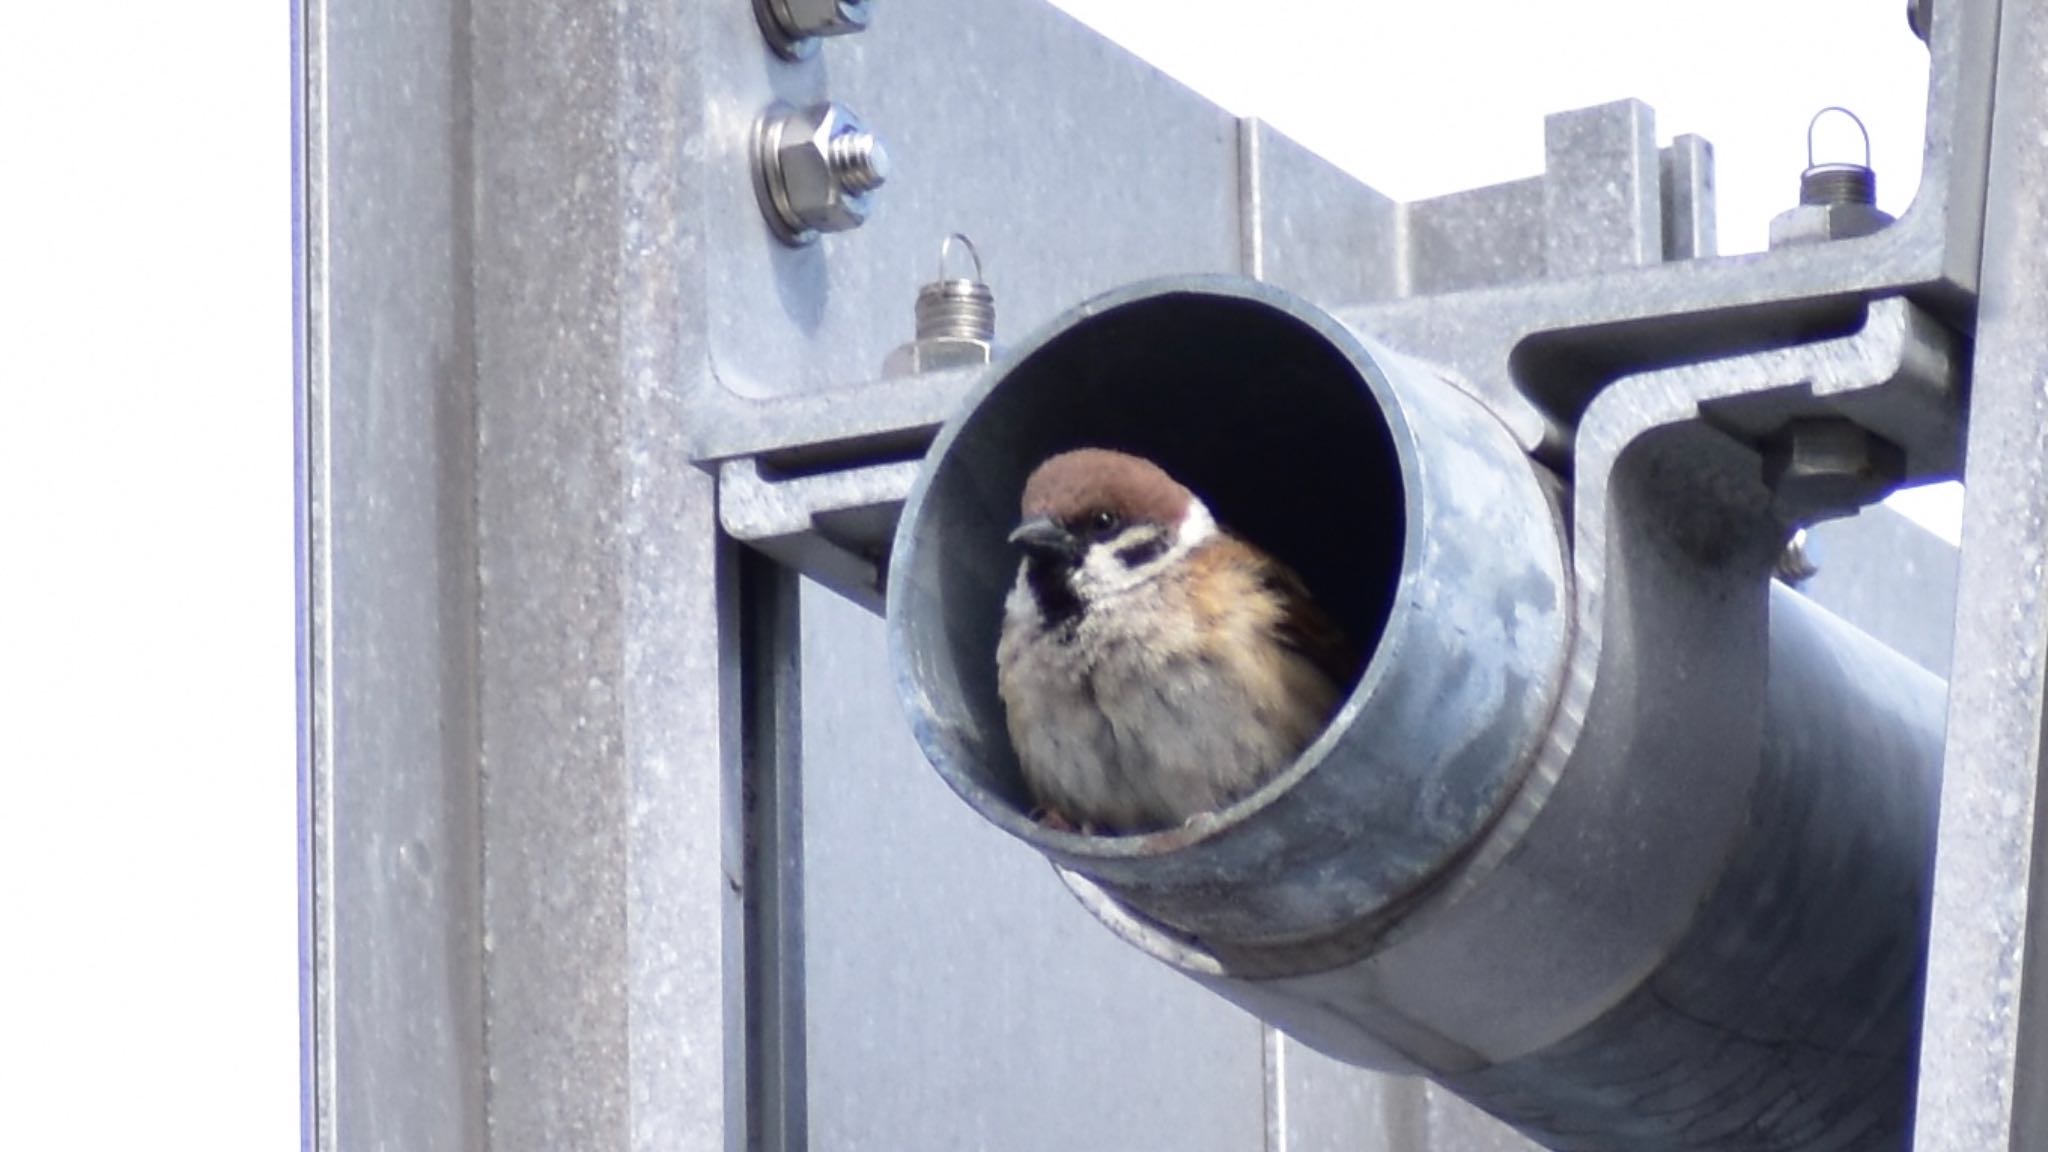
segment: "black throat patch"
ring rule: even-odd
[[[1042,616],[1044,628],[1048,631],[1063,628],[1077,621],[1085,611],[1085,604],[1074,592],[1071,585],[1072,565],[1052,558],[1034,555],[1025,562],[1026,581]]]

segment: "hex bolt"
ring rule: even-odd
[[[1894,218],[1876,207],[1876,175],[1870,163],[1871,144],[1867,129],[1854,113],[1838,105],[1820,109],[1809,122],[1807,133],[1808,163],[1800,178],[1799,205],[1771,220],[1768,246],[1775,249],[1873,234],[1892,222]],[[1862,141],[1862,162],[1817,160],[1815,129],[1831,113],[1838,113],[1853,124]]]
[[[1905,456],[1901,447],[1844,418],[1831,416],[1795,419],[1762,445],[1762,478],[1771,491],[1773,511],[1787,524],[1804,526],[1818,521],[1852,514],[1900,485],[1905,475]]]
[[[919,288],[914,307],[915,339],[893,350],[884,363],[884,375],[901,376],[939,369],[988,363],[994,355],[995,309],[992,292],[984,280],[979,252],[967,236],[954,232],[941,243],[937,278]],[[952,276],[949,270],[956,247],[971,263],[971,273]]]
[[[769,108],[755,125],[753,167],[756,192],[763,214],[775,235],[789,246],[806,246],[823,233],[858,228],[873,211],[869,196],[888,180],[889,158],[881,142],[851,111],[831,101],[796,110],[780,103]]]
[[[803,60],[814,54],[823,38],[852,34],[865,30],[870,22],[870,0],[755,0],[754,9],[764,37],[777,54],[789,60]]]

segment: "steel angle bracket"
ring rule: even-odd
[[[1782,497],[1767,481],[1767,461],[1802,423],[1851,421],[1902,450],[1903,470],[1892,483],[1955,475],[1963,448],[1958,387],[1967,350],[1954,333],[1902,296],[1873,300],[1863,325],[1848,336],[1618,378],[1588,405],[1577,429],[1577,477],[1571,498],[1573,586],[1577,622],[1554,735],[1538,755],[1526,784],[1485,846],[1460,872],[1450,894],[1479,883],[1513,848],[1581,747],[1579,733],[1607,661],[1629,664],[1631,693],[1654,693],[1646,678],[1674,673],[1691,681],[1762,688],[1761,646],[1695,644],[1695,663],[1682,669],[1609,649],[1608,638],[1640,636],[1646,616],[1680,600],[1662,593],[1674,582],[1725,581],[1724,605],[1747,604],[1747,621],[1717,620],[1707,627],[1762,636],[1767,604],[1759,591],[1790,530],[1804,517],[1786,517]],[[1874,485],[1826,514],[1848,516],[1886,491]],[[1608,749],[1605,763],[1632,763],[1634,756]],[[1697,660],[1728,660],[1736,665],[1710,671]],[[1615,627],[1623,612],[1633,627]]]
[[[773,401],[748,401],[726,395],[710,439],[700,446],[695,462],[716,472],[720,524],[728,534],[793,567],[870,611],[880,614],[888,554],[897,519],[930,441],[976,376],[973,370],[960,369],[880,380],[871,384]]]
[[[1584,747],[1580,729],[1603,685],[1623,685],[1632,696],[1688,696],[1687,684],[1710,683],[1757,696],[1741,714],[1757,715],[1765,678],[1766,579],[1790,531],[1805,520],[1851,514],[1897,485],[1957,473],[1963,441],[1959,388],[1969,349],[1952,331],[1910,300],[1895,296],[1871,302],[1858,329],[1837,338],[1629,375],[1612,383],[1588,405],[1577,425],[1571,556],[1575,628],[1553,733],[1531,766],[1529,779],[1491,836],[1460,872],[1447,895],[1478,885],[1512,850],[1573,761],[1677,763],[1625,749]],[[1846,426],[1896,448],[1898,469],[1816,511],[1797,489],[1810,477],[1772,470],[1771,461],[1804,428]],[[1683,667],[1629,651],[1655,636],[1689,637]],[[1661,878],[1675,887],[1704,886],[1712,877],[1673,866]],[[1692,797],[1712,791],[1678,783],[1663,794]],[[1659,743],[1685,742],[1685,734],[1666,729],[1649,734]],[[1692,894],[1674,891],[1668,907],[1689,908]],[[1695,595],[1704,585],[1719,585],[1716,594]]]
[[[1240,124],[1241,271],[1308,296],[1356,331],[1431,365],[1488,405],[1525,449],[1562,474],[1583,468],[1580,424],[1598,398],[1622,379],[1674,369],[1726,374],[1731,395],[1755,386],[1779,397],[1756,405],[1706,401],[1706,420],[1742,437],[1797,405],[1753,374],[1778,351],[1796,360],[1865,341],[1895,313],[1887,299],[1909,304],[1914,332],[1943,327],[1966,341],[1975,323],[1998,4],[1947,5],[1929,30],[1929,93],[1921,184],[1908,211],[1873,235],[1727,257],[1713,255],[1711,148],[1693,136],[1656,149],[1652,110],[1634,100],[1556,114],[1546,119],[1546,172],[1536,177],[1401,205],[1357,184],[1346,201],[1323,186],[1342,175],[1303,166],[1256,121]],[[894,523],[931,439],[981,375],[975,368],[879,378],[760,399],[715,383],[693,395],[691,459],[720,478],[720,522],[728,534],[798,568],[870,610],[879,611]],[[1904,479],[1954,476],[1956,453],[1925,442],[1953,443],[1962,360],[1949,358],[1941,387],[1881,387],[1829,405],[1827,413],[1910,451]],[[1357,275],[1334,276],[1316,243],[1358,222],[1317,219],[1372,208],[1374,242],[1355,244]],[[1827,443],[1777,446],[1792,473]],[[1788,497],[1780,511],[1797,520],[1823,511]],[[1601,189],[1631,190],[1621,209]]]
[[[1817,506],[1799,493],[1800,476],[1787,477],[1778,503],[1782,520],[1801,523],[1854,511],[1900,485],[1955,476],[1960,465],[1966,340],[1928,307],[1903,294],[1869,300],[1834,299],[1825,307],[1857,324],[1843,335],[1624,375],[1576,401],[1568,468],[1584,483],[1589,466],[1606,467],[1594,456],[1610,425],[1586,423],[1609,393],[1633,397],[1653,388],[1676,388],[1696,398],[1683,420],[1750,448],[1768,465],[1805,447],[1805,440],[1851,428],[1900,454],[1845,497],[1821,497]],[[760,405],[701,463],[717,471],[721,523],[726,532],[879,613],[894,525],[931,439],[977,376],[973,370],[955,370]],[[1507,348],[1507,359],[1531,341],[1576,339],[1585,330],[1557,327]],[[1702,313],[1675,313],[1638,322],[1706,326]],[[1724,333],[1756,332],[1736,322]],[[1359,325],[1370,325],[1370,316],[1353,314]]]
[[[1571,763],[1679,763],[1643,750],[1586,747],[1580,729],[1604,683],[1641,699],[1663,692],[1683,700],[1690,684],[1709,683],[1756,697],[1739,714],[1759,715],[1765,678],[1766,579],[1788,533],[1806,514],[1787,517],[1782,489],[1801,480],[1781,475],[1774,491],[1768,463],[1785,438],[1805,425],[1849,422],[1899,447],[1902,471],[1825,511],[1830,516],[1851,514],[1896,483],[1956,474],[1962,449],[1958,384],[1968,351],[1951,331],[1903,297],[1873,301],[1861,326],[1850,334],[1813,343],[1630,375],[1611,384],[1586,408],[1577,430],[1571,559],[1577,619],[1554,730],[1498,828],[1455,879],[1446,897],[1478,885],[1509,855]],[[1653,636],[1692,636],[1685,663],[1639,658],[1630,649]],[[1686,887],[1703,889],[1711,874],[1687,875],[1674,856],[1659,882],[1673,886],[1671,908],[1691,908]],[[1685,743],[1687,734],[1666,729],[1642,733],[1657,744]],[[1667,781],[1666,796],[1695,797],[1713,791]],[[1657,619],[1691,611],[1705,613],[1694,619]],[[1695,594],[1713,584],[1719,593]]]

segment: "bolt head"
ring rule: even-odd
[[[778,206],[784,210],[784,219],[797,231],[833,232],[853,229],[866,221],[872,209],[867,195],[850,193],[842,184],[830,158],[833,138],[865,130],[856,115],[836,103],[824,103],[790,112],[775,131],[773,167],[779,175],[780,193]]]
[[[1826,204],[1822,205],[1799,205],[1775,217],[1769,225],[1769,247],[1773,249],[1845,239],[1872,234],[1893,222],[1893,217],[1872,205],[1858,204]]]

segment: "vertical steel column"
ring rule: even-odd
[[[710,384],[703,205],[730,171],[707,162],[701,0],[594,9],[551,1],[383,0],[340,6],[302,0],[307,553],[312,1136],[317,1149],[730,1149],[744,1147],[738,559],[718,531],[713,480],[688,464],[685,421],[691,393]]]
[[[759,552],[747,551],[739,559],[744,648],[740,655],[744,776],[742,790],[746,851],[744,876],[747,1122],[751,1148],[761,1152],[803,1152],[808,1146],[804,953],[801,624],[798,575]]]
[[[735,558],[718,533],[712,479],[688,464],[690,398],[711,383],[706,248],[707,206],[738,170],[716,150],[741,137],[709,107],[704,84],[709,21],[752,18],[743,6],[672,0],[608,6],[516,0],[471,7],[478,449],[479,620],[490,1146],[496,1152],[744,1147],[742,941]]]
[[[2048,973],[2041,970],[2048,947],[2048,904],[2038,893],[2044,858],[2040,783],[2048,696],[2048,584],[2041,557],[2048,544],[2048,146],[2048,2],[2008,0],[2002,5],[1969,436],[1956,640],[1935,886],[1916,1148],[1921,1152],[2016,1152],[2048,1147]]]
[[[476,687],[475,373],[472,317],[466,5],[459,0],[385,0],[335,5],[306,0],[300,14],[304,48],[305,492],[308,633],[308,850],[311,873],[313,1130],[318,1149],[393,1147],[454,1152],[485,1147]]]

